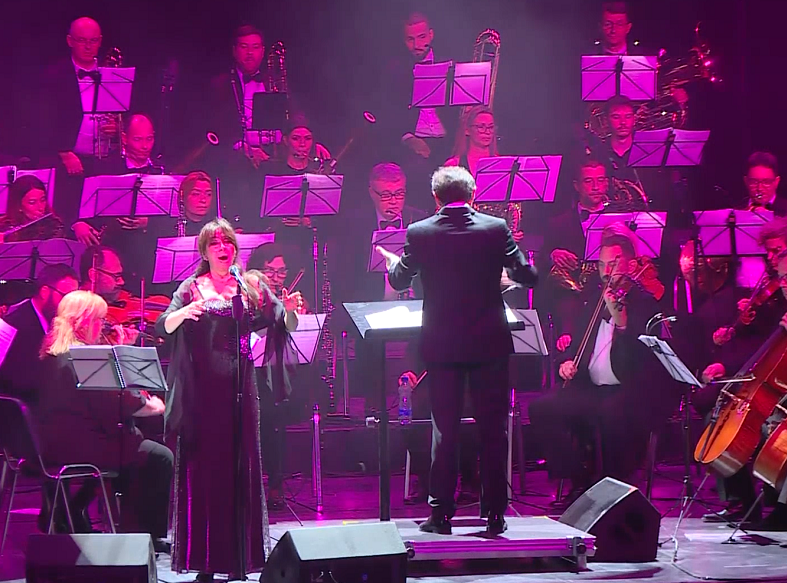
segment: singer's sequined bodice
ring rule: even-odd
[[[232,301],[215,298],[204,302],[205,311],[197,321],[188,320],[184,323],[187,327],[187,337],[191,347],[192,358],[197,374],[201,371],[214,375],[219,374],[233,375],[235,370],[236,342],[236,322],[232,315]],[[241,350],[242,358],[251,359],[250,343],[250,334],[245,320],[241,329]]]

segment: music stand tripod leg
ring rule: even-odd
[[[385,373],[386,341],[379,341],[380,361],[380,381],[379,379],[380,401],[379,446],[379,455],[380,483],[379,487],[380,501],[380,521],[390,521],[390,468],[389,445],[389,415],[386,398],[386,378]]]

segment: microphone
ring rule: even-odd
[[[248,294],[248,288],[246,283],[241,274],[238,265],[233,265],[229,268],[229,272],[234,278],[238,284],[241,289]]]

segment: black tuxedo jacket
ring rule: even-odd
[[[467,206],[443,208],[431,217],[410,225],[407,230],[407,240],[402,259],[389,271],[389,281],[394,289],[405,290],[417,273],[421,276],[424,298],[421,352],[426,363],[482,363],[496,360],[513,352],[513,344],[505,314],[499,279],[504,268],[512,280],[531,287],[537,283],[537,270],[528,263],[516,244],[504,220],[480,213]]]
[[[645,334],[647,323],[659,310],[656,300],[650,295],[641,291],[636,287],[632,287],[626,298],[627,314],[627,325],[625,330],[618,329],[614,331],[610,357],[613,372],[623,386],[630,386],[638,388],[642,385],[652,384],[655,379],[661,382],[668,382],[668,376],[648,347],[638,340],[639,335]],[[598,301],[600,289],[589,295],[583,307],[581,317],[576,320],[577,328],[572,331],[572,342],[564,357],[560,358],[560,362],[573,359]],[[590,341],[578,367],[576,381],[583,384],[591,385],[588,366],[595,344],[600,324],[600,318],[595,324],[590,335]],[[609,316],[604,307],[601,313]]]
[[[217,147],[211,151],[220,163],[226,163],[228,156],[232,155],[234,144],[242,139],[242,128],[236,99],[233,88],[233,73],[225,72],[210,80],[209,99],[205,101],[209,109],[202,118],[207,125],[199,136],[201,140],[205,141],[205,133],[209,131],[217,134],[220,140]],[[236,76],[236,86],[239,93],[238,98],[243,102],[243,86]]]
[[[83,116],[79,86],[73,62],[69,57],[55,62],[46,69],[42,78],[39,92],[40,100],[38,115],[40,126],[37,131],[38,141],[38,155],[42,163],[60,162],[56,157],[59,152],[72,151],[76,142]]]
[[[329,257],[329,272],[335,304],[342,302],[373,301],[383,301],[385,286],[384,272],[367,272],[372,234],[378,227],[376,212],[368,199],[350,208],[349,212],[342,211],[337,222],[329,235],[333,245],[329,244],[329,256],[331,245],[335,251],[335,255]],[[405,206],[402,212],[403,228],[426,217],[425,213],[416,208]],[[416,279],[414,290],[416,297],[420,297],[420,287]]]
[[[0,391],[28,402],[34,401],[39,383],[38,372],[41,368],[40,361],[38,356],[45,334],[31,301],[27,299],[11,307],[3,320],[17,330],[16,334],[3,363],[0,367]]]

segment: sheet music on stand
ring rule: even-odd
[[[48,205],[51,209],[54,200],[56,168],[46,168],[27,170],[18,169],[14,164],[7,166],[0,166],[0,214],[6,214],[7,210],[8,192],[10,185],[17,179],[23,176],[30,175],[35,176],[43,182],[46,188]]]
[[[135,68],[113,67],[99,67],[97,70],[100,76],[98,81],[91,83],[80,83],[81,100],[83,113],[123,113],[129,110],[135,74]]]
[[[591,214],[587,220],[582,223],[582,227],[585,238],[585,259],[589,261],[596,261],[599,257],[603,230],[609,225],[622,222],[631,228],[637,240],[637,254],[653,258],[659,257],[662,243],[663,234],[666,224],[667,213],[661,212],[640,211],[629,213],[603,213]]]
[[[563,156],[548,155],[546,156],[505,156],[482,158],[478,161],[476,175],[477,193],[474,200],[479,203],[496,202],[515,202],[537,200],[544,202],[554,202],[555,194]]]
[[[704,256],[729,256],[734,254],[731,245],[730,227],[734,228],[734,235],[736,247],[736,255],[741,256],[763,256],[764,252],[759,244],[759,234],[764,225],[774,220],[774,211],[759,209],[750,211],[730,209],[720,209],[722,210],[702,211],[694,212],[695,223],[699,230]]]
[[[197,235],[187,237],[178,237],[158,238],[157,243],[152,282],[156,284],[182,281],[193,275],[201,260]],[[237,233],[236,237],[238,242],[241,265],[245,266],[252,252],[261,245],[275,242],[275,233]]]
[[[657,78],[658,58],[654,56],[585,55],[581,59],[581,91],[583,101],[598,102],[606,101],[615,95],[623,95],[634,101],[649,101],[654,99],[657,91]]]
[[[369,272],[378,272],[387,273],[384,257],[376,251],[375,247],[380,246],[390,252],[400,256],[402,255],[406,239],[406,229],[391,229],[382,231],[378,230],[372,233],[367,270]]]
[[[518,321],[524,324],[524,330],[512,330],[511,333],[514,344],[514,353],[520,355],[535,355],[548,356],[549,352],[543,334],[537,311],[528,309],[512,309],[506,306],[508,322],[511,322],[511,315]]]
[[[12,326],[0,318],[0,365],[3,364],[10,348],[17,333],[17,329]]]
[[[428,107],[488,105],[491,91],[491,62],[453,63],[453,60],[439,63],[427,64],[417,63],[413,69],[413,87],[411,99],[411,107],[419,108]]]
[[[639,131],[634,133],[632,146],[630,152],[627,165],[631,167],[675,167],[696,166],[701,163],[705,145],[710,135],[710,130],[695,131],[667,128],[667,129]]]
[[[679,382],[699,387],[704,386],[686,366],[675,353],[667,342],[654,336],[646,335],[640,335],[638,338],[641,342],[650,348],[673,379]]]
[[[341,191],[343,183],[343,175],[335,175],[305,174],[293,176],[266,176],[263,191],[260,213],[260,217],[273,217],[334,215],[338,213],[341,200]]]
[[[121,217],[132,216],[139,217],[162,216],[179,217],[178,192],[184,176],[180,175],[151,175],[127,174],[118,176],[110,175],[89,177],[84,180],[79,213],[79,219],[98,217]]]
[[[68,239],[56,238],[45,240],[14,242],[0,244],[0,279],[11,280],[21,280],[36,279],[42,268],[48,265],[61,263],[69,265],[74,270],[79,271],[79,260],[86,247],[83,243]]]
[[[72,346],[69,350],[69,359],[78,381],[76,388],[86,390],[144,390],[152,392],[165,392],[169,389],[155,347],[140,347],[124,345],[109,346],[105,345],[94,346]]]
[[[326,314],[298,314],[298,328],[290,334],[292,340],[298,355],[298,364],[308,364],[314,361],[322,332],[325,324]],[[266,341],[266,334],[259,335],[253,332],[251,336],[251,349],[255,367],[263,367],[263,358],[265,353]]]

